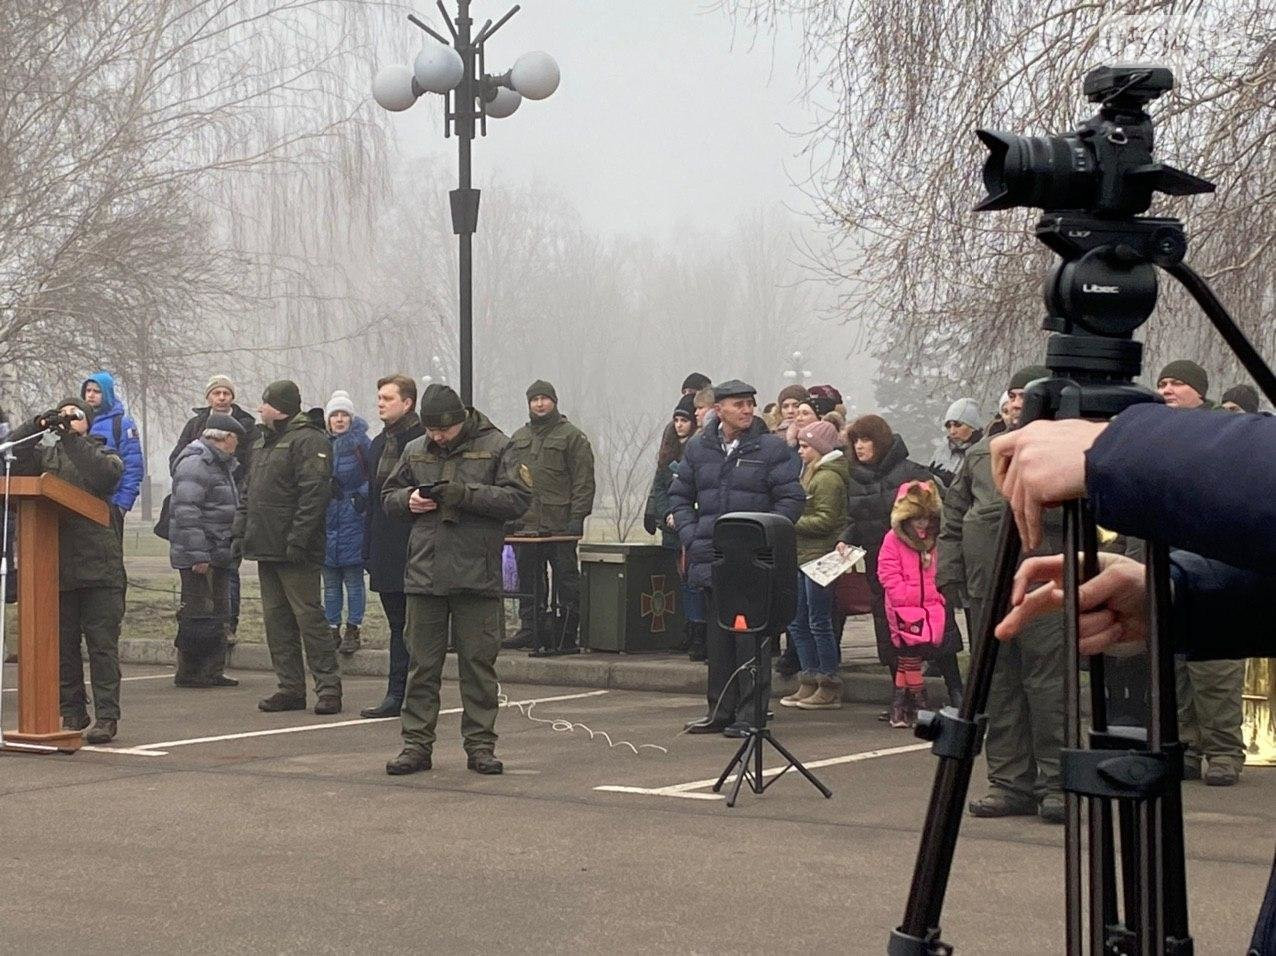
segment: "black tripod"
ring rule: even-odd
[[[759,795],[791,769],[796,769],[827,798],[831,798],[831,791],[782,745],[774,737],[770,729],[765,726],[765,712],[767,703],[763,698],[759,679],[762,667],[769,666],[769,654],[763,652],[770,638],[754,633],[754,656],[749,666],[754,682],[754,709],[753,720],[747,736],[712,788],[715,793],[720,792],[725,782],[738,764],[739,770],[726,806],[734,806],[743,783],[747,779],[753,792]],[[787,762],[786,766],[769,781],[764,779],[763,764],[763,742],[769,743]]]
[[[1065,683],[1065,749],[1061,756],[1066,805],[1066,853],[1067,953],[1190,954],[1181,795],[1182,747],[1178,741],[1167,546],[1151,541],[1148,547],[1150,713],[1146,729],[1107,726],[1103,656],[1089,657],[1091,725],[1084,747],[1081,733],[1078,586],[1098,571],[1096,525],[1087,507],[1079,501],[1064,507],[1064,638],[1069,646]],[[1023,420],[1069,418],[1107,420],[1133,404],[1160,399],[1131,382],[1141,368],[1142,346],[1130,338],[1156,305],[1156,266],[1162,267],[1185,286],[1269,398],[1276,397],[1276,380],[1203,280],[1181,261],[1187,245],[1179,221],[1171,219],[1104,220],[1068,213],[1042,217],[1036,235],[1064,258],[1046,292],[1051,314],[1047,361],[1053,377],[1035,382],[1026,390]],[[987,702],[999,644],[992,631],[1007,610],[1022,543],[1009,513],[1002,516],[992,595],[978,626],[966,696],[959,711],[950,708],[920,716],[916,734],[934,742],[933,752],[940,757],[903,923],[891,936],[890,954],[950,954],[953,948],[940,939],[940,917],[975,756],[981,748]],[[1088,293],[1108,294],[1118,291],[1099,308]],[[1117,836],[1121,879],[1117,881]],[[1082,807],[1086,808],[1083,850]]]

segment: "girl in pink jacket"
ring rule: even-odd
[[[926,707],[922,670],[923,662],[939,650],[944,638],[946,619],[945,602],[935,585],[938,534],[941,510],[941,499],[933,482],[910,481],[899,486],[891,515],[891,530],[884,536],[877,564],[877,575],[884,590],[886,612],[893,642],[898,654],[890,722],[892,727],[908,727],[914,723],[917,711]]]

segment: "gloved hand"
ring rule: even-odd
[[[578,536],[584,537],[584,518],[570,518],[567,524],[567,535]]]
[[[947,606],[954,609],[965,608],[968,604],[967,596],[964,589],[958,585],[948,585],[940,589],[940,591]]]
[[[645,531],[650,535],[656,535],[658,528],[658,523],[657,518],[654,514],[646,513],[643,518],[643,526]]]
[[[291,564],[305,564],[310,563],[309,559],[303,548],[289,545],[286,549],[285,554],[286,561]]]
[[[438,487],[435,491],[435,498],[441,505],[456,507],[462,504],[466,495],[466,488],[464,484],[459,482],[447,482]]]
[[[358,514],[362,514],[366,512],[368,501],[368,496],[357,492],[351,496],[353,506]]]

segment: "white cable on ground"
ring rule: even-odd
[[[526,718],[535,723],[546,724],[554,731],[562,733],[570,733],[579,729],[588,734],[590,741],[600,736],[611,748],[627,747],[636,755],[640,756],[643,749],[651,749],[667,755],[669,751],[665,747],[652,744],[642,744],[636,745],[626,740],[614,740],[606,731],[596,731],[584,724],[564,718],[543,718],[535,716],[532,712],[537,702],[511,701],[498,684],[498,703],[502,706],[515,708]]]

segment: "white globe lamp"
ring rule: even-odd
[[[417,98],[417,94],[413,87],[413,71],[405,65],[384,66],[374,77],[372,83],[372,92],[375,100],[384,110],[396,112],[406,110],[414,104]]]
[[[414,61],[413,73],[418,85],[423,89],[433,93],[444,94],[454,89],[460,82],[464,74],[464,64],[459,53],[450,47],[431,41],[424,45]]]
[[[556,62],[549,54],[538,51],[524,54],[517,59],[510,73],[510,81],[515,91],[528,99],[535,100],[543,100],[553,94],[558,87],[561,77],[559,68]]]

